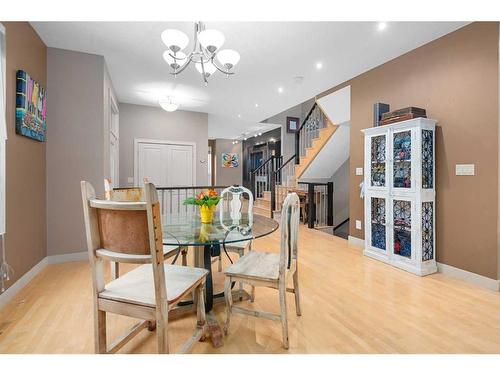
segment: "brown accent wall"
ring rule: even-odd
[[[364,232],[355,229],[355,219],[363,220],[363,202],[359,197],[359,185],[363,176],[355,176],[355,168],[363,166],[363,137],[360,130],[372,126],[373,106],[375,102],[389,103],[395,109],[411,105],[426,108],[429,117],[439,121],[436,136],[436,239],[437,261],[495,279],[499,278],[497,267],[498,160],[499,130],[499,23],[486,23],[480,22],[469,25],[382,65],[320,95],[324,95],[347,85],[351,85],[350,230],[351,236],[364,238]],[[472,163],[476,166],[476,176],[455,176],[455,164]]]
[[[16,70],[21,69],[25,70],[36,80],[46,87],[46,56],[47,48],[32,28],[27,22],[5,22],[6,34],[6,95],[8,136],[6,154],[6,255],[8,263],[15,269],[14,277],[9,281],[8,286],[16,281],[47,255],[46,242],[46,144],[15,134],[15,92]],[[48,127],[50,137],[50,121]],[[50,101],[50,91],[48,97]]]

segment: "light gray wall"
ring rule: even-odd
[[[334,184],[333,207],[333,225],[336,226],[341,223],[349,217],[349,159],[347,159],[334,174],[331,180]]]
[[[295,133],[288,133],[286,129],[286,117],[296,117],[300,119],[301,124],[307,114],[314,103],[314,98],[311,99],[305,102],[301,103],[263,121],[267,123],[277,124],[281,125],[281,151],[285,161],[295,153]]]
[[[47,91],[50,97],[47,115],[48,123],[47,149],[46,153],[47,177],[47,254],[52,255],[86,251],[86,245],[80,188],[80,180],[87,180],[93,184],[98,194],[103,194],[104,163],[104,93],[110,89],[109,78],[105,78],[105,65],[104,58],[100,56],[58,49],[49,48],[47,54]]]
[[[238,185],[242,185],[243,170],[242,147],[241,142],[233,145],[231,139],[215,139],[215,184],[221,186]],[[222,153],[237,153],[239,157],[239,166],[236,168],[222,168]]]
[[[162,108],[121,103],[119,105],[120,158],[119,162],[120,186],[126,187],[134,185],[128,182],[128,178],[134,176],[134,139],[138,138],[174,141],[195,142],[197,155],[196,166],[196,185],[208,185],[208,171],[207,167],[208,157],[208,115],[204,113],[185,111],[166,112]]]

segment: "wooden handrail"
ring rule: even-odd
[[[254,174],[261,169],[271,160],[276,156],[272,155],[269,158],[258,167],[254,170],[249,173]]]
[[[293,155],[284,163],[275,171],[276,174],[282,170],[288,163],[295,159],[296,155],[295,154]]]
[[[316,101],[306,116],[303,121],[302,124],[298,130],[298,132],[300,132],[308,120],[315,108],[316,108],[317,104]]]

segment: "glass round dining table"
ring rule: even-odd
[[[232,243],[248,241],[271,234],[279,227],[278,222],[270,218],[250,213],[242,213],[237,217],[225,217],[221,219],[216,211],[213,222],[209,224],[202,223],[199,214],[196,210],[188,210],[187,212],[163,215],[162,222],[163,244],[177,246],[181,249],[191,246],[195,248],[194,258],[196,267],[204,268],[209,272],[206,281],[206,311],[209,312],[213,306],[214,297],[221,297],[213,294],[212,269],[212,257],[220,255],[221,248],[227,255],[226,246]]]

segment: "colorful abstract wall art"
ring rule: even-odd
[[[227,168],[235,168],[239,166],[239,158],[237,153],[222,153],[222,167]]]
[[[16,74],[16,133],[36,140],[42,142],[46,141],[46,89],[42,87],[39,83],[34,80],[24,70],[18,70]]]

